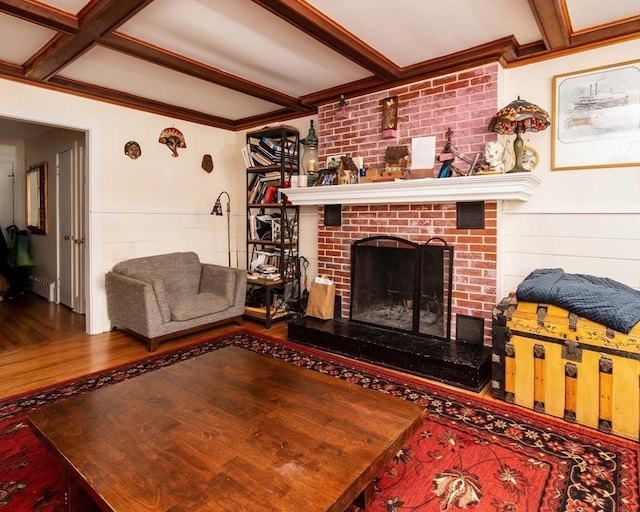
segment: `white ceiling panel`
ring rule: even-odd
[[[346,2],[334,0],[308,0],[314,7],[391,60],[403,67],[460,51],[505,37],[515,35],[519,43],[524,44],[541,39],[541,34],[526,0],[393,0],[361,0]]]
[[[356,64],[334,52],[319,42],[249,0],[218,1],[202,0],[188,0],[178,3],[174,0],[155,0],[152,4],[119,28],[119,32],[196,61],[292,96],[299,96],[339,85],[347,81],[355,81],[370,75]]]
[[[599,26],[619,20],[636,16],[640,16],[640,0],[565,0],[571,23],[573,30],[580,31]]]
[[[52,37],[56,35],[55,31],[40,26],[8,15],[0,12],[0,61],[5,61],[12,64],[21,65],[25,63],[31,56],[42,48]]]
[[[77,15],[88,2],[85,0],[40,0],[40,4],[41,3],[48,5],[57,9],[73,15]]]
[[[277,106],[268,102],[182,74],[170,71],[163,67],[101,47],[95,47],[63,70],[59,76],[89,83],[134,95],[210,114],[229,118],[249,116],[273,111]]]

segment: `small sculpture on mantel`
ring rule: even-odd
[[[505,167],[502,160],[504,152],[504,147],[499,141],[493,141],[486,144],[484,154],[486,164],[479,174],[493,174],[504,173]]]

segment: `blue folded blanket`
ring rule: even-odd
[[[578,274],[567,274],[561,269],[537,269],[527,276],[521,284],[517,287],[516,294],[517,299],[523,301],[552,304],[570,311],[578,315],[620,332],[627,333],[640,321],[640,292],[626,285],[610,279]]]

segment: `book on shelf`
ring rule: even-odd
[[[258,238],[257,227],[257,222],[256,215],[251,214],[249,217],[249,235],[251,240],[257,240]]]
[[[249,149],[247,147],[243,147],[241,150],[242,155],[245,166],[245,167],[249,168],[254,166],[253,160],[251,158]]]
[[[249,271],[246,277],[250,280],[257,280],[273,282],[280,281],[281,279],[281,274],[277,272],[275,273],[264,273],[253,271]]]
[[[250,264],[250,270],[257,271],[260,265],[267,268],[275,267],[276,269],[280,269],[281,253],[279,247],[272,247],[266,248],[259,243],[255,245],[260,249],[254,248],[252,252],[252,260]]]
[[[269,204],[278,202],[278,195],[279,187],[270,185],[267,186],[261,203]]]
[[[272,186],[277,188],[281,186],[280,173],[276,172],[275,174],[268,173],[263,176],[259,177],[254,181],[252,182],[250,194],[248,192],[248,202],[252,204],[257,204],[265,202],[265,195],[269,186]],[[276,202],[275,200],[270,202]]]
[[[278,269],[275,265],[273,265],[266,263],[261,263],[256,266],[256,271],[263,274],[273,274],[277,273]]]
[[[294,166],[297,162],[298,151],[295,137],[282,139],[278,138],[262,137],[249,136],[246,147],[246,156],[243,149],[243,157],[248,167],[254,167],[280,165],[282,161],[289,166]]]
[[[256,165],[254,166],[267,166],[274,165],[274,162],[262,154],[255,150],[251,150],[250,155],[253,161]]]

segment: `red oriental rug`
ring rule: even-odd
[[[87,392],[229,345],[234,345],[265,354],[421,404],[429,412],[424,425],[375,480],[376,498],[366,512],[422,512],[435,511],[514,512],[639,512],[638,480],[639,448],[637,443],[531,414],[525,410],[436,386],[417,379],[298,345],[243,331],[172,352],[151,356],[143,361],[0,402],[0,511],[65,512],[64,483],[61,465],[39,442],[27,426],[26,415],[37,408],[79,393]],[[353,507],[349,512],[360,512]]]

